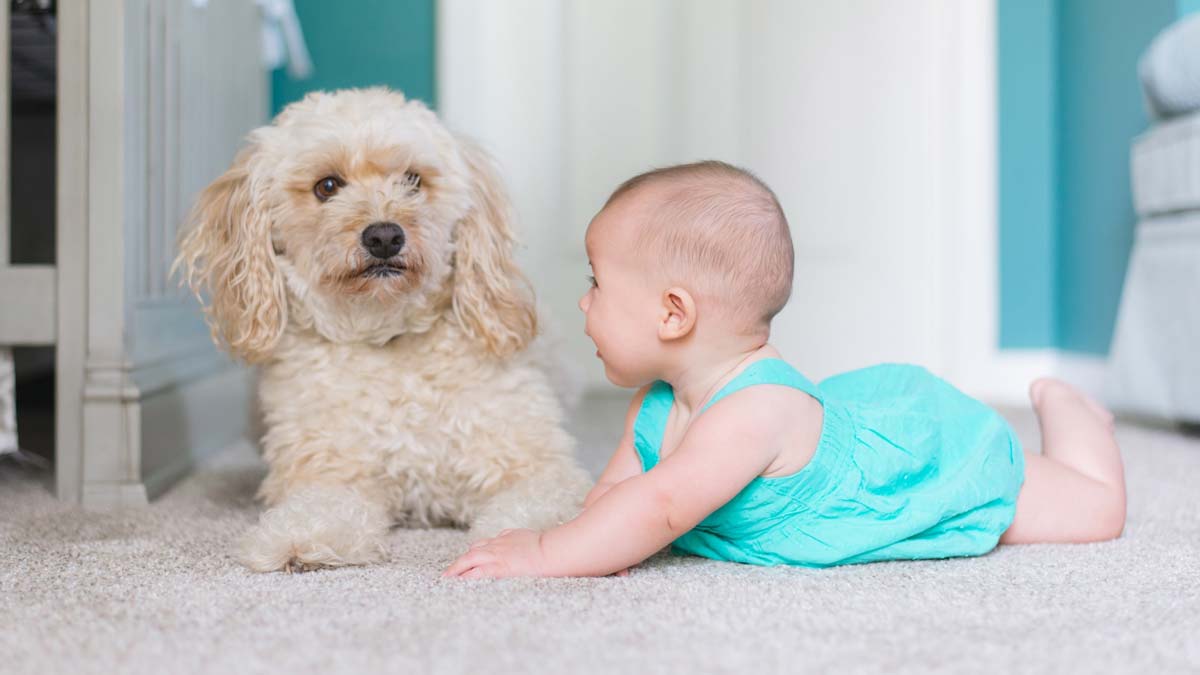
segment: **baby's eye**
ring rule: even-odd
[[[596,288],[597,286],[596,280],[594,276],[593,275],[589,275],[586,277],[588,281],[591,288]]]

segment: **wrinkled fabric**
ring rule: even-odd
[[[899,559],[943,558],[980,555],[992,550],[1013,520],[1017,496],[1024,479],[1024,453],[1010,425],[993,410],[918,366],[887,364],[840,374],[815,385],[781,359],[755,361],[717,393],[700,414],[723,398],[751,385],[772,384],[794,387],[814,397],[824,408],[823,428],[814,455],[804,469],[786,476],[756,478],[731,500],[673,543],[676,552],[748,564],[818,567]],[[646,472],[658,463],[666,421],[674,400],[673,388],[661,381],[650,386],[634,424],[635,448]]]

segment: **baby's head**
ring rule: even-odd
[[[659,169],[636,176],[619,186],[589,226],[585,240],[596,283],[579,303],[587,317],[587,332],[597,344],[611,380],[634,387],[658,375],[652,359],[663,350],[685,345],[722,348],[766,340],[772,318],[784,307],[792,289],[793,249],[787,221],[772,190],[750,173],[722,162],[707,161]]]

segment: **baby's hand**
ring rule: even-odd
[[[443,574],[443,578],[456,577],[469,579],[484,578],[498,578],[528,576],[547,576],[545,559],[541,546],[541,533],[526,529],[512,529],[501,531],[497,537],[478,541],[471,545],[470,549],[451,564]],[[630,572],[628,568],[613,573],[617,576],[628,576]]]
[[[526,529],[511,529],[500,532],[497,537],[478,541],[471,545],[469,551],[461,556],[447,568],[442,577],[458,577],[467,579],[516,577],[521,576],[545,576],[545,560],[541,547],[541,533]]]

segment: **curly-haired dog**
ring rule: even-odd
[[[200,194],[177,261],[193,289],[211,296],[206,311],[216,340],[245,361],[262,365],[259,394],[266,430],[261,443],[269,471],[257,494],[269,508],[242,543],[239,559],[253,570],[268,571],[371,563],[385,558],[385,535],[392,524],[470,526],[472,537],[489,536],[509,527],[545,528],[575,515],[590,481],[573,459],[574,440],[562,429],[563,411],[530,346],[538,327],[528,284],[513,262],[510,205],[489,159],[471,144],[449,133],[427,107],[384,88],[313,94],[283,110],[271,125],[254,130],[231,168]]]

